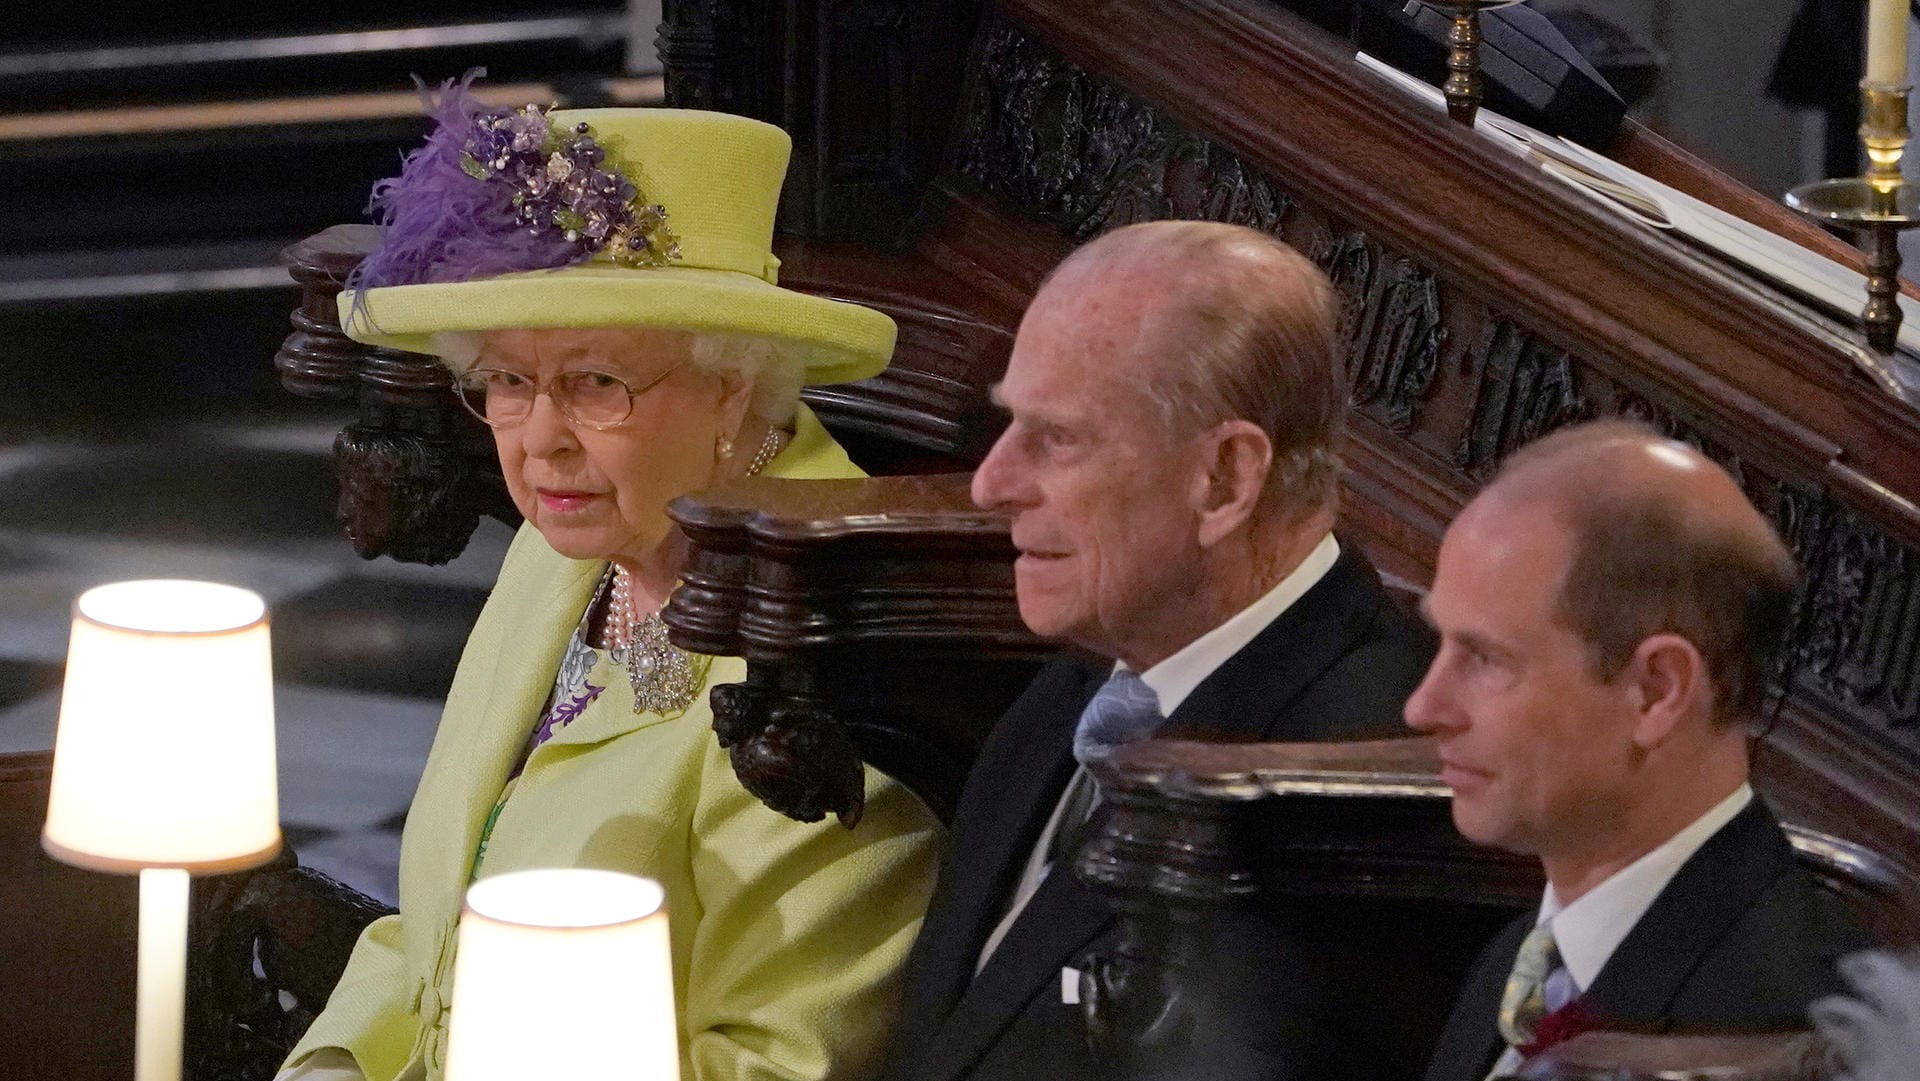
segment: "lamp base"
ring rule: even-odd
[[[188,907],[190,878],[187,871],[175,868],[148,868],[140,870],[135,1076],[137,1081],[180,1081],[182,1075],[185,977],[187,953]]]

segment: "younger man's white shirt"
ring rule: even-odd
[[[1562,903],[1550,882],[1545,889],[1535,926],[1551,923],[1554,944],[1577,995],[1590,987],[1614,952],[1688,860],[1720,830],[1749,805],[1755,796],[1749,784],[1742,783],[1735,791],[1661,845],[1615,873],[1570,904]],[[1495,1073],[1509,1072],[1522,1062],[1518,1051],[1509,1047],[1493,1069]]]

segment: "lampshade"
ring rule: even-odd
[[[270,651],[265,606],[258,594],[205,581],[151,580],[104,585],[81,594],[75,605],[42,846],[61,861],[98,870],[130,872],[159,866],[213,874],[265,863],[279,850]]]
[[[519,871],[484,879],[470,887],[458,934],[446,1069],[447,1081],[525,1081],[529,1078],[677,1081],[679,1059],[668,925],[662,888],[653,881],[613,872],[579,869]]]

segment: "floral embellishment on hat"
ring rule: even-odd
[[[552,123],[545,108],[531,104],[519,109],[488,109],[473,98],[468,87],[483,72],[475,69],[458,81],[442,84],[437,101],[430,94],[426,104],[437,125],[424,146],[407,156],[400,175],[375,184],[368,211],[386,228],[380,247],[358,267],[348,285],[357,290],[397,285],[452,282],[580,264],[600,254],[626,266],[658,269],[682,257],[665,208],[648,202],[634,180],[606,162],[606,151],[585,123],[566,130]]]

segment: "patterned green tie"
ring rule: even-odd
[[[1547,1012],[1544,993],[1547,976],[1561,964],[1549,923],[1536,926],[1521,944],[1503,994],[1498,1024],[1501,1035],[1510,1046],[1520,1049],[1533,1043],[1536,1028]]]

